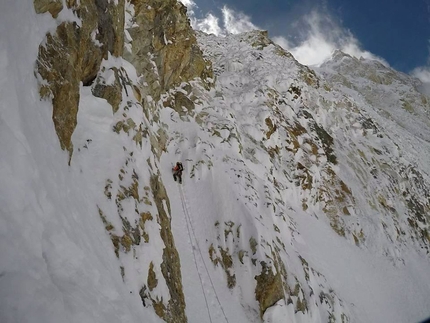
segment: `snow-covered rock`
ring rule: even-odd
[[[191,31],[184,6],[174,1],[143,0],[123,1],[38,1],[34,3],[6,0],[5,10],[0,12],[0,151],[0,322],[8,322],[302,322],[414,322],[430,315],[430,236],[429,232],[430,196],[430,98],[419,92],[419,81],[372,61],[356,59],[338,51],[333,58],[315,71],[298,63],[292,55],[270,41],[265,32],[257,31],[222,38]],[[173,182],[171,168],[178,159],[184,164],[183,185]]]

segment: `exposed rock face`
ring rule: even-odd
[[[76,17],[76,22],[69,21],[60,23],[56,31],[46,35],[46,40],[39,48],[36,73],[39,82],[41,99],[52,99],[54,124],[62,149],[68,151],[71,158],[73,151],[72,135],[77,125],[81,86],[91,86],[92,95],[106,100],[112,107],[113,113],[124,119],[116,122],[111,129],[119,135],[127,134],[140,150],[144,144],[159,159],[169,139],[165,130],[158,127],[155,133],[147,125],[157,121],[159,110],[166,104],[160,104],[162,95],[180,85],[187,93],[164,94],[164,102],[169,102],[174,109],[179,110],[185,105],[190,112],[194,107],[195,96],[189,81],[202,79],[203,87],[208,87],[212,76],[211,64],[204,59],[188,20],[185,6],[175,0],[120,0],[116,1],[102,0],[34,0],[34,7],[37,13],[50,13],[53,18],[61,19],[63,11]],[[150,183],[142,181],[134,167],[135,160],[132,151],[118,174],[119,183],[114,179],[107,179],[104,191],[107,199],[115,203],[117,212],[113,214],[98,207],[99,215],[112,241],[115,254],[119,258],[126,254],[135,254],[140,245],[149,241],[150,236],[146,230],[147,222],[157,222],[161,229],[159,235],[164,245],[161,263],[151,263],[146,282],[139,287],[143,306],[152,306],[157,315],[167,322],[187,322],[181,274],[180,258],[175,246],[170,223],[170,210],[165,209],[169,202],[165,188],[156,170],[151,170]],[[109,56],[119,57],[119,62],[123,57],[134,65],[140,83],[131,80],[127,70],[119,63],[116,67],[108,64]],[[135,204],[135,210],[140,216],[140,222],[136,222],[132,215],[124,211],[124,204],[131,201]],[[158,282],[164,279],[171,297],[164,300],[157,290]],[[146,123],[128,116],[130,106],[140,109],[137,113],[145,113]],[[122,280],[132,269],[121,265]],[[122,224],[122,228],[114,225],[117,216]],[[126,7],[129,20],[133,23],[126,26]],[[148,96],[154,99],[149,103],[142,99]],[[127,44],[123,41],[127,34]],[[128,179],[131,183],[123,184]]]
[[[99,70],[102,59],[107,58],[109,53],[115,56],[122,55],[124,39],[124,0],[119,0],[118,4],[104,0],[98,0],[94,2],[89,0],[83,0],[79,2],[73,0],[67,1],[67,9],[63,8],[61,3],[54,1],[35,0],[34,4],[36,12],[41,13],[49,11],[55,18],[61,10],[71,10],[82,23],[63,22],[59,25],[55,33],[47,35],[45,44],[39,47],[39,54],[37,62],[37,71],[43,80],[40,90],[41,98],[51,98],[53,105],[53,120],[60,143],[62,149],[67,149],[71,155],[74,146],[71,141],[71,137],[76,126],[79,103],[79,87],[81,82],[85,85],[90,85],[96,77]]]
[[[279,272],[274,274],[271,267],[266,264],[265,262],[261,262],[262,269],[261,274],[255,277],[257,283],[255,292],[256,298],[260,305],[260,315],[263,316],[264,312],[270,307],[280,300],[284,298],[283,283]]]
[[[125,0],[121,0],[116,4],[107,0],[87,1],[67,0],[67,8],[63,8],[62,1],[44,0],[34,0],[35,11],[41,13],[50,12],[53,17],[57,17],[61,10],[71,10],[81,23],[65,22],[59,25],[55,33],[48,34],[44,45],[40,46],[37,67],[37,72],[45,82],[41,82],[40,92],[41,98],[51,98],[53,103],[53,119],[61,147],[72,154],[73,148],[71,137],[76,126],[76,119],[79,103],[79,84],[91,85],[99,72],[102,60],[107,58],[109,53],[117,57],[122,56],[124,46]],[[149,87],[144,94],[150,95],[157,100],[168,89],[197,77],[205,81],[212,77],[211,64],[203,58],[186,15],[186,7],[174,0],[164,1],[152,0],[130,1],[134,8],[134,25],[127,30],[131,37],[131,53],[127,52],[125,57],[133,63],[140,74],[144,76]],[[114,112],[118,110],[122,91],[121,80],[122,76],[119,70],[115,70],[116,83],[105,87],[100,81],[93,91],[94,95],[104,98],[112,105]],[[141,91],[136,87],[136,92],[141,96]],[[187,102],[187,106],[193,107],[192,102]]]
[[[114,67],[110,69],[114,76],[115,80],[114,80],[113,84],[106,84],[106,81],[103,76],[99,74],[92,89],[92,92],[94,96],[106,99],[112,107],[113,113],[117,112],[122,101],[122,91],[126,84],[130,84],[126,73],[123,68],[118,68]],[[101,71],[102,73],[105,72],[104,66]]]
[[[157,175],[151,178],[151,187],[158,212],[158,219],[161,229],[161,237],[165,245],[163,252],[163,261],[161,265],[161,270],[168,286],[171,298],[168,303],[167,311],[165,311],[161,317],[168,323],[180,323],[187,322],[187,318],[185,312],[185,298],[183,293],[180,260],[178,252],[176,249],[171,229],[171,221],[166,212],[163,203],[165,203],[169,209],[168,211],[170,214],[170,204],[164,186]]]
[[[67,149],[71,154],[72,150],[71,136],[76,126],[76,119],[79,102],[79,92],[78,69],[76,68],[78,61],[77,53],[79,45],[77,41],[78,35],[77,28],[74,24],[68,23],[64,23],[57,27],[56,34],[47,34],[46,45],[39,47],[39,55],[37,63],[38,72],[46,82],[40,89],[40,94],[42,98],[51,98],[53,105],[53,119],[56,131],[59,138],[62,149]],[[68,48],[62,45],[68,43]],[[70,56],[70,52],[75,53]]]
[[[186,13],[186,7],[175,0],[132,0],[131,3],[134,7],[134,17],[136,25],[128,29],[131,39],[131,54],[125,56],[136,68],[138,72],[145,76],[146,81],[149,85],[151,93],[155,99],[159,98],[160,94],[174,86],[198,77],[205,80],[212,75],[210,62],[203,59],[202,53],[197,44],[194,32],[191,28]]]
[[[91,87],[92,95],[104,99],[111,105],[114,117],[110,126],[121,141],[120,152],[126,154],[122,168],[110,172],[104,188],[106,199],[104,207],[98,207],[100,217],[111,239],[114,251],[120,262],[126,257],[133,259],[120,268],[124,284],[136,268],[144,259],[147,276],[128,284],[140,295],[144,307],[152,308],[159,317],[170,323],[187,323],[180,259],[172,233],[170,203],[161,176],[160,158],[168,150],[170,141],[176,141],[193,153],[201,148],[205,157],[189,158],[192,179],[204,165],[209,171],[218,161],[211,159],[220,145],[228,151],[222,162],[228,165],[239,191],[244,193],[245,204],[257,220],[234,218],[214,223],[219,233],[209,244],[209,260],[224,271],[226,286],[235,292],[243,286],[245,273],[252,285],[257,320],[263,319],[269,308],[283,300],[286,306],[293,305],[295,312],[313,315],[321,303],[328,311],[331,320],[347,322],[347,312],[327,279],[300,256],[300,272],[287,265],[297,259],[288,244],[295,245],[296,226],[288,213],[318,216],[329,224],[336,233],[359,246],[364,245],[371,232],[364,229],[356,201],[357,187],[343,171],[348,150],[340,150],[338,124],[351,124],[355,130],[347,138],[361,137],[365,145],[367,133],[383,138],[373,120],[359,113],[359,106],[343,97],[337,101],[329,95],[330,87],[311,70],[296,63],[291,55],[272,43],[265,32],[251,32],[226,45],[227,50],[216,52],[223,40],[206,38],[219,81],[213,92],[206,91],[212,84],[212,67],[199,48],[186,16],[186,8],[175,0],[34,0],[35,12],[48,13],[60,20],[62,11],[68,10],[76,16],[76,22],[59,22],[57,30],[47,35],[39,50],[37,66],[41,98],[52,99],[54,124],[62,149],[73,152],[72,136],[77,124],[81,84]],[[419,171],[399,163],[397,168],[388,168],[382,150],[350,141],[351,155],[358,156],[352,167],[372,168],[369,175],[363,170],[363,183],[373,183],[375,195],[369,198],[369,206],[387,216],[382,225],[387,234],[396,234],[406,240],[403,222],[413,229],[411,237],[428,250],[430,242],[428,213],[430,209],[428,181]],[[174,123],[194,118],[199,127],[193,134],[211,134],[206,138],[202,135],[194,145],[185,145],[197,139],[172,129]],[[390,73],[379,75],[368,70],[360,71],[361,62],[354,61],[357,75],[384,86],[394,82]],[[281,70],[287,70],[278,83],[264,73],[274,68],[257,62],[275,62]],[[396,179],[386,188],[379,188],[384,178],[391,178],[393,173],[399,173],[403,182],[414,183],[399,190]],[[403,109],[413,113],[417,99],[428,106],[426,97],[404,96]],[[267,167],[263,184],[243,161]],[[407,207],[406,218],[398,222],[399,215],[392,201],[399,201]],[[160,255],[159,259],[146,259],[141,250],[151,240],[152,253]],[[332,82],[340,80],[353,90],[353,80],[346,80],[345,73],[333,74]],[[372,86],[365,96],[369,103],[378,102]],[[170,118],[160,112],[165,106],[175,110],[178,116],[172,110]],[[340,123],[331,123],[320,116],[339,117]],[[238,103],[232,93],[242,97],[245,85],[249,92]],[[286,190],[299,202],[285,200]],[[352,115],[349,120],[340,118],[339,111]],[[227,55],[231,50],[237,51],[237,57]],[[248,130],[251,125],[256,125],[252,132]],[[119,60],[107,60],[112,55]]]
[[[59,12],[63,9],[63,5],[61,0],[34,0],[34,6],[37,14],[48,12],[55,18],[57,17]]]

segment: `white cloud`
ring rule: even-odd
[[[225,33],[219,25],[219,19],[215,16],[213,14],[209,13],[205,18],[201,19],[191,18],[191,22],[194,29],[202,31],[208,34],[222,35]]]
[[[237,12],[225,6],[221,9],[222,17],[218,18],[213,13],[209,13],[203,18],[197,18],[193,9],[198,7],[194,1],[190,0],[180,0],[188,9],[188,15],[190,19],[192,27],[197,30],[199,30],[209,34],[214,34],[218,36],[224,36],[228,34],[236,34],[252,30],[259,29],[257,26],[252,23],[250,17],[240,12]]]
[[[329,15],[314,11],[311,14],[304,16],[302,20],[298,22],[295,29],[301,31],[294,43],[281,36],[273,38],[274,42],[292,53],[295,58],[301,63],[305,65],[320,65],[331,57],[333,52],[338,49],[350,55],[358,58],[362,57],[368,59],[377,60],[388,67],[388,63],[384,59],[380,58],[365,50],[361,49],[359,42],[350,32],[344,29],[332,19]]]
[[[250,17],[240,12],[235,12],[234,10],[230,9],[225,5],[222,9],[223,20],[224,24],[224,28],[227,33],[233,34],[237,34],[248,31],[253,30],[260,29],[252,23]]]
[[[425,94],[430,96],[430,54],[426,66],[421,66],[414,69],[410,74],[414,77],[418,78],[422,83],[422,84],[419,90],[420,90]],[[430,39],[429,41],[429,54],[430,52]]]
[[[190,10],[192,10],[195,6],[196,8],[196,3],[192,0],[178,0],[181,2]]]
[[[178,0],[181,2],[187,7],[187,12],[190,19],[191,24],[194,29],[202,31],[209,34],[222,35],[223,31],[219,24],[219,19],[211,13],[208,13],[205,18],[200,19],[196,18],[194,9],[198,7],[196,3],[192,0]]]
[[[430,96],[430,67],[419,67],[415,69],[414,69],[411,74],[422,82],[420,86],[418,86],[418,90],[422,93],[428,96]]]
[[[430,85],[430,66],[426,66],[422,67],[418,67],[414,69],[411,73],[411,75],[419,79],[424,83],[429,83]]]
[[[192,0],[179,0],[179,2],[180,2],[187,7],[187,13],[190,19],[191,21],[195,15],[194,8],[198,8],[197,4]]]
[[[330,58],[335,50],[338,49],[354,57],[376,60],[387,66],[390,65],[383,59],[376,56],[369,52],[362,49],[359,42],[349,31],[344,29],[329,15],[318,11],[314,11],[309,14],[304,16],[298,21],[293,23],[295,33],[294,37],[289,37],[281,36],[273,37],[273,41],[292,53],[293,55],[301,64],[318,66]],[[188,12],[191,23],[194,29],[219,36],[224,36],[228,34],[236,34],[252,30],[262,29],[252,23],[251,18],[243,13],[235,11],[225,6],[221,9],[222,17],[216,17],[213,13],[209,13],[203,18],[197,18],[193,10],[198,7],[193,0],[181,0],[188,8]]]
[[[328,42],[323,38],[318,35],[310,35],[307,39],[303,41],[297,46],[292,46],[288,40],[283,37],[274,37],[273,41],[285,49],[292,53],[295,58],[302,64],[307,65],[319,65],[329,58],[335,49],[335,46]]]

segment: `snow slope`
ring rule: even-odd
[[[199,228],[200,236],[197,240],[208,249],[212,241],[220,240],[216,222],[226,225],[232,222],[246,237],[259,236],[263,241],[273,239],[276,234],[271,228],[277,225],[279,237],[286,245],[286,255],[300,255],[317,274],[340,299],[339,304],[328,306],[329,317],[321,301],[310,298],[316,307],[301,315],[292,303],[287,307],[282,301],[265,315],[266,321],[279,322],[285,317],[301,322],[323,322],[346,314],[351,322],[402,322],[417,321],[429,315],[428,247],[415,249],[414,244],[400,237],[392,240],[389,230],[382,223],[387,214],[373,210],[367,204],[367,194],[376,194],[365,190],[369,180],[350,165],[356,163],[348,149],[369,146],[384,149],[390,153],[394,165],[398,156],[403,163],[416,163],[419,157],[425,160],[427,151],[418,152],[412,145],[394,149],[392,138],[415,138],[416,125],[407,135],[399,134],[405,128],[383,128],[387,122],[380,119],[382,131],[391,138],[385,139],[376,135],[367,135],[362,126],[350,120],[355,117],[357,123],[372,112],[372,107],[362,102],[361,95],[339,90],[323,95],[333,101],[331,110],[317,106],[314,102],[321,102],[320,93],[310,90],[296,103],[289,90],[292,83],[304,87],[298,79],[300,69],[295,62],[276,55],[277,49],[270,45],[262,50],[257,50],[250,45],[260,36],[249,34],[222,38],[200,35],[201,46],[212,59],[217,76],[217,84],[209,104],[195,114],[205,113],[205,124],[192,126],[192,121],[184,127],[177,118],[171,118],[169,126],[180,138],[168,147],[172,153],[167,155],[164,168],[168,168],[171,160],[182,159],[190,177],[184,184],[188,206],[193,216],[192,223]],[[313,105],[315,119],[336,138],[337,171],[353,189],[355,204],[349,206],[347,231],[357,225],[366,237],[359,248],[358,238],[348,240],[336,234],[324,219],[325,215],[320,208],[314,207],[311,212],[303,212],[300,203],[303,194],[310,193],[296,188],[283,175],[277,174],[276,181],[286,188],[278,196],[286,204],[281,206],[282,213],[287,214],[292,230],[276,218],[280,216],[264,206],[277,193],[266,190],[271,186],[271,175],[283,168],[293,159],[300,160],[300,152],[293,157],[285,156],[281,167],[273,163],[258,142],[252,145],[252,136],[256,142],[264,136],[264,118],[271,115],[264,95],[268,88],[281,92],[288,103],[281,107],[283,114],[292,118],[306,104]],[[251,267],[237,263],[234,267],[241,281],[239,289],[253,284],[255,272]],[[242,241],[237,245],[235,238],[227,235],[221,245],[236,254],[248,246]],[[340,98],[346,98],[363,111],[333,111]],[[172,198],[173,219],[179,218],[181,223],[187,220],[177,198]],[[233,290],[232,294],[242,303],[252,307],[254,295]],[[288,256],[288,271],[300,275],[302,264],[292,265],[294,256]],[[421,163],[418,167],[428,183],[428,164]],[[193,263],[190,258],[183,266],[189,265],[183,272],[193,272]],[[252,152],[253,157],[239,152],[241,144]],[[310,289],[315,291],[323,284],[310,281]],[[168,191],[172,197],[178,194],[175,186],[169,186]],[[178,224],[177,236],[183,236],[185,229]],[[190,257],[189,245],[179,250]],[[379,189],[384,185],[381,181],[388,180],[377,177]],[[345,149],[344,142],[356,141]],[[421,197],[425,204],[428,197],[425,192]],[[393,169],[389,174],[400,177]],[[215,231],[207,223],[214,223]],[[190,285],[197,287],[195,279]],[[214,293],[209,285],[208,293]]]
[[[286,317],[296,322],[321,322],[349,317],[351,322],[413,322],[428,316],[429,282],[427,273],[429,268],[428,248],[416,241],[402,222],[400,226],[408,238],[400,237],[396,224],[389,228],[390,214],[369,205],[369,197],[385,187],[391,179],[375,175],[375,186],[365,173],[366,164],[360,165],[366,158],[377,160],[364,147],[384,150],[387,155],[379,157],[395,169],[386,171],[407,187],[417,185],[396,174],[396,163],[418,164],[427,188],[429,169],[425,162],[428,150],[418,150],[409,145],[401,145],[406,140],[415,140],[416,144],[427,146],[415,136],[417,130],[427,131],[425,126],[412,128],[404,135],[405,128],[385,127],[384,120],[375,119],[382,123],[381,130],[388,138],[366,133],[365,126],[358,123],[369,115],[377,115],[370,105],[361,99],[362,94],[334,89],[330,92],[310,89],[297,101],[291,92],[291,84],[306,89],[305,81],[299,81],[303,68],[290,58],[280,55],[272,44],[261,50],[254,47],[260,36],[252,33],[224,38],[200,35],[201,46],[214,63],[217,79],[216,86],[208,103],[197,109],[194,118],[184,127],[176,114],[163,120],[178,139],[169,145],[170,154],[164,155],[164,169],[168,169],[172,160],[182,159],[190,179],[186,179],[183,188],[188,212],[184,212],[179,200],[176,185],[168,185],[168,192],[172,199],[172,215],[178,237],[185,234],[185,213],[190,212],[200,240],[199,249],[208,249],[215,240],[236,256],[244,249],[247,255],[252,254],[247,242],[250,237],[259,237],[260,241],[275,241],[276,237],[284,243],[287,272],[293,273],[304,286],[307,279],[303,275],[303,264],[297,258],[306,260],[309,267],[319,273],[309,283],[309,294],[304,296],[310,308],[303,313],[297,312],[297,303],[286,305],[281,301],[265,315],[265,321],[280,322]],[[307,104],[313,116],[334,138],[338,162],[335,168],[340,177],[352,188],[354,198],[348,208],[346,231],[362,232],[363,239],[356,233],[342,237],[334,232],[318,202],[304,211],[301,204],[304,195],[312,195],[312,191],[303,190],[290,182],[288,164],[305,159],[306,153],[298,151],[294,156],[283,155],[278,161],[272,159],[263,146],[282,145],[283,136],[266,140],[265,117],[276,118],[266,103],[274,91],[284,98],[278,106],[284,117],[294,119]],[[240,282],[238,288],[231,291],[244,308],[256,306],[251,287],[255,282],[254,276],[258,273],[249,262],[235,259],[234,269]],[[335,292],[333,304],[328,305],[313,295],[323,286]],[[224,230],[229,230],[230,223],[246,237],[237,242],[233,233],[220,239]],[[311,172],[322,177],[328,160],[321,160]],[[191,258],[190,245],[180,247],[181,257]],[[367,156],[360,161],[356,160],[357,148],[365,150]],[[185,272],[195,273],[191,259],[185,262]],[[341,100],[348,100],[355,109],[347,110]],[[275,201],[284,203],[276,203],[276,212],[266,206]],[[190,284],[190,290],[198,287],[199,282],[194,279]],[[200,259],[200,265],[207,265],[210,261],[207,254],[205,260]],[[429,197],[423,190],[422,200],[425,204]],[[258,321],[258,317],[247,314],[250,321]],[[282,190],[274,189],[273,177]],[[173,183],[168,172],[164,181]],[[206,293],[213,294],[213,288],[209,286]],[[218,276],[223,271],[217,266]],[[211,277],[219,277],[214,273],[209,273]],[[323,106],[324,99],[331,100]],[[203,304],[198,306],[203,311]]]
[[[146,322],[160,322],[153,312],[142,307],[140,299],[133,296],[122,281],[117,258],[113,252],[105,252],[112,250],[112,244],[104,229],[92,200],[101,194],[81,171],[85,162],[75,164],[69,167],[67,153],[59,149],[58,141],[51,118],[52,110],[50,103],[40,101],[37,84],[34,72],[38,48],[47,31],[55,27],[49,14],[35,16],[32,1],[5,1],[0,12],[0,69],[1,94],[0,127],[0,144],[2,152],[0,158],[0,322],[30,322],[140,322],[144,316]],[[108,108],[111,114],[101,113],[95,116],[103,129],[102,117],[112,118],[111,108],[104,102],[97,101],[98,110]],[[94,158],[101,158],[105,152],[99,151]]]
[[[115,114],[107,101],[93,96],[90,87],[81,86],[78,125],[72,137],[75,150],[70,163],[68,153],[61,151],[52,120],[52,103],[40,100],[34,71],[38,47],[47,32],[63,20],[75,18],[66,11],[55,21],[46,15],[36,15],[31,3],[8,0],[0,14],[0,148],[0,322],[162,322],[158,314],[171,305],[172,283],[164,272],[169,227],[160,214],[163,209],[171,226],[172,243],[178,251],[187,322],[416,322],[430,315],[429,202],[429,99],[415,90],[414,80],[408,78],[367,61],[352,61],[340,55],[315,72],[297,63],[292,56],[270,42],[260,31],[220,38],[199,33],[199,43],[207,58],[212,61],[215,74],[214,87],[207,91],[198,80],[180,86],[163,95],[148,114],[133,93],[133,86],[145,84],[132,64],[121,58],[105,59],[98,77],[108,83],[112,78],[111,67],[122,69],[131,83],[124,86],[122,104]],[[195,104],[193,110],[176,111],[167,104],[169,95],[182,92]],[[175,183],[171,175],[172,163],[181,159],[185,168],[183,185]],[[161,184],[153,184],[158,175],[167,194],[160,207],[155,191],[162,195]],[[155,144],[167,133],[164,150]]]

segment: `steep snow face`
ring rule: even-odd
[[[371,62],[353,60],[341,54],[315,72],[297,63],[291,55],[272,43],[262,31],[220,38],[199,33],[198,38],[206,57],[213,63],[214,80],[205,61],[198,58],[197,71],[208,79],[196,79],[168,88],[160,88],[160,60],[153,52],[140,57],[140,42],[149,50],[153,39],[132,39],[139,35],[135,15],[139,12],[142,20],[163,12],[137,1],[125,2],[125,57],[105,57],[92,86],[79,85],[77,125],[71,138],[74,150],[68,167],[69,154],[61,150],[52,119],[52,104],[39,99],[38,87],[45,83],[34,75],[38,48],[48,31],[52,33],[62,21],[80,21],[71,10],[64,9],[54,21],[49,15],[35,15],[32,4],[8,0],[0,16],[0,92],[0,148],[0,322],[134,322],[198,322],[415,322],[429,315],[430,302],[429,219],[429,185],[428,98],[415,91],[413,80]],[[155,45],[162,53],[172,53],[175,37],[159,34]],[[173,182],[171,167],[179,159],[184,165],[183,185]],[[192,44],[192,55],[201,55]]]
[[[371,107],[380,114],[385,123],[393,122],[404,128],[421,142],[423,141],[430,142],[430,103],[425,95],[420,93],[421,82],[409,76],[386,67],[375,61],[359,60],[341,52],[337,52],[333,55],[333,59],[325,63],[319,70],[324,78],[329,80],[346,93],[364,100],[367,106]]]
[[[202,260],[200,274],[213,280],[224,272],[225,283],[245,310],[249,320],[258,322],[258,313],[269,322],[280,322],[284,316],[298,322],[342,321],[367,322],[419,320],[427,315],[429,282],[426,272],[429,268],[428,247],[429,182],[426,149],[419,150],[413,147],[427,147],[427,143],[417,138],[414,132],[376,116],[380,106],[389,109],[383,95],[371,102],[364,100],[360,89],[354,92],[330,79],[326,80],[294,61],[293,57],[268,41],[264,34],[255,32],[223,38],[199,34],[199,42],[207,57],[212,60],[216,79],[215,88],[211,93],[197,95],[202,101],[193,112],[183,115],[164,113],[163,123],[168,125],[172,139],[162,160],[166,169],[172,160],[182,159],[190,179],[185,179],[182,190],[186,203],[180,201],[176,187],[167,184],[169,194],[173,200],[172,215],[179,236],[185,234],[184,215],[191,213],[193,225],[197,227],[198,249],[208,253],[211,262]],[[179,250],[182,257],[190,259],[186,271],[197,275],[189,248],[182,246]],[[387,72],[372,62],[363,61],[361,67],[377,74]],[[392,71],[401,86],[413,92],[413,82],[403,81],[403,76]],[[184,290],[197,288],[197,281],[185,283]],[[205,272],[208,262],[213,264],[217,273]],[[208,294],[223,288],[216,285],[209,288]],[[388,87],[386,96],[397,91],[397,87]],[[422,99],[421,94],[414,92],[411,97]],[[258,300],[259,312],[252,315]],[[351,85],[356,70],[351,68]],[[410,121],[417,117],[411,113],[407,115]],[[164,182],[170,183],[168,173]],[[317,73],[330,73],[328,69]],[[281,290],[274,287],[282,284]]]
[[[408,237],[408,233],[412,228],[412,241],[428,252],[429,177],[430,171],[429,162],[430,134],[430,104],[427,97],[419,92],[419,81],[408,76],[385,67],[377,62],[369,61],[361,61],[344,54],[337,52],[333,59],[321,67],[318,72],[336,88],[339,95],[348,96],[366,119],[361,121],[363,126],[377,137],[382,149],[373,150],[376,154],[370,154],[373,161],[371,170],[372,178],[366,180],[368,190],[376,192],[384,187],[388,190],[378,198],[380,204],[398,219],[406,220],[409,226],[402,225],[402,220],[394,225],[399,233],[391,237],[395,240],[402,241],[401,235]],[[355,149],[361,149],[356,141],[346,137],[344,143]],[[360,140],[359,144],[369,147],[375,145],[375,141],[366,141]],[[369,154],[365,154],[365,158],[369,159]],[[345,128],[349,127],[348,123]]]
[[[68,155],[60,149],[52,120],[52,108],[50,104],[39,99],[37,81],[34,74],[38,48],[48,31],[55,30],[56,22],[48,15],[35,15],[32,1],[7,1],[2,3],[0,31],[2,35],[0,42],[0,90],[1,94],[0,115],[0,179],[0,322],[140,322],[144,316],[147,322],[158,322],[153,312],[142,307],[140,299],[132,295],[121,279],[120,269],[110,241],[103,228],[93,199],[102,194],[80,169],[88,164],[77,164],[68,168]],[[100,129],[104,129],[106,118],[111,122],[112,116],[105,102],[97,101],[92,120],[96,119]],[[110,155],[110,143],[105,143],[102,153],[95,154],[99,157]]]

